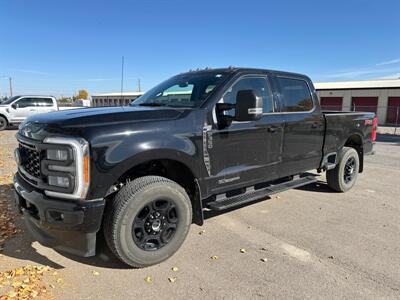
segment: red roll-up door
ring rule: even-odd
[[[343,98],[341,97],[320,97],[320,101],[322,109],[325,110],[329,110],[340,111],[342,110],[342,106]]]
[[[359,111],[372,112],[377,113],[378,97],[352,97],[352,110],[355,111]]]
[[[389,97],[388,99],[388,103],[387,114],[386,123],[391,124],[400,124],[400,97]]]

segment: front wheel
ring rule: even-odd
[[[0,131],[5,130],[8,124],[7,119],[2,116],[0,116]]]
[[[106,213],[104,224],[104,233],[106,242],[114,254],[123,262],[133,267],[145,267],[159,263],[170,257],[179,249],[186,237],[192,221],[192,210],[190,200],[185,190],[178,184],[166,178],[157,176],[145,176],[134,180],[122,188],[114,198]]]
[[[353,148],[347,147],[343,147],[339,153],[338,158],[338,163],[334,169],[327,171],[326,175],[328,186],[334,190],[340,192],[345,192],[351,189],[354,185],[357,179],[357,176],[359,172],[359,157],[357,151]]]

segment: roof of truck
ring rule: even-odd
[[[281,75],[285,75],[290,76],[290,75],[295,76],[307,77],[306,75],[298,73],[283,71],[267,69],[255,68],[243,67],[239,67],[229,66],[231,67],[223,68],[209,68],[190,70],[187,72],[180,73],[182,74],[211,72],[232,73],[251,72],[264,73],[268,72]]]
[[[55,98],[54,96],[50,95],[37,95],[29,94],[25,94],[23,95],[15,95],[15,97],[48,97]]]

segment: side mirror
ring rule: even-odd
[[[258,120],[261,118],[263,111],[263,103],[262,98],[257,96],[254,90],[241,90],[237,92],[236,101],[236,108],[235,121],[253,121]]]
[[[18,108],[18,104],[16,103],[14,103],[10,106],[14,109],[17,109]]]

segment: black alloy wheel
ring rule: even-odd
[[[344,171],[344,180],[346,184],[350,183],[354,178],[355,172],[356,162],[354,157],[348,157],[350,158],[346,161]]]
[[[165,246],[173,237],[176,231],[178,222],[178,214],[174,203],[170,200],[155,200],[142,208],[137,216],[136,216],[132,226],[132,236],[135,243],[138,247],[144,250],[149,251],[157,250]]]

